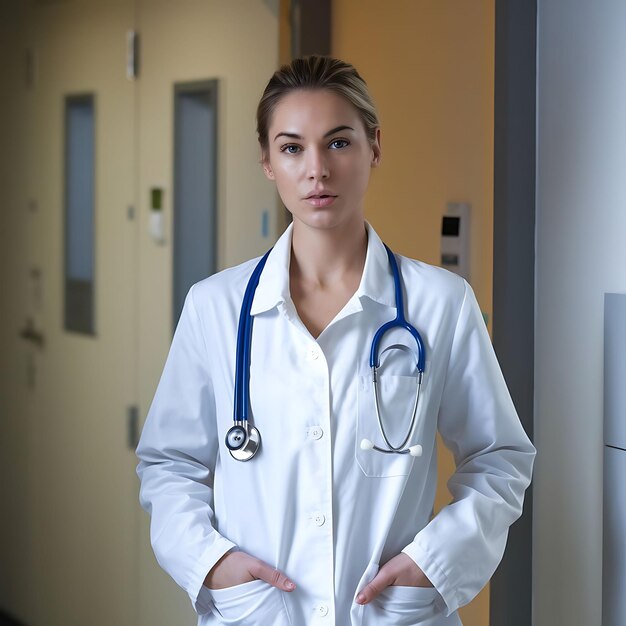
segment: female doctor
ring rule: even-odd
[[[257,109],[257,127],[265,176],[274,183],[293,221],[264,260],[255,259],[205,279],[190,289],[137,451],[142,505],[151,515],[151,540],[159,563],[189,595],[202,625],[229,624],[276,626],[335,625],[341,626],[460,625],[457,609],[471,600],[489,580],[502,556],[509,526],[521,513],[524,490],[529,485],[535,451],[520,424],[496,360],[479,308],[469,284],[455,274],[389,252],[371,225],[364,220],[364,200],[371,170],[381,162],[381,136],[377,115],[364,81],[352,66],[328,57],[307,57],[280,68],[269,81]],[[438,430],[455,457],[456,471],[448,483],[453,500],[432,517],[436,480],[435,435]],[[401,315],[414,330],[395,326],[381,336],[373,358],[370,350],[377,329]],[[370,360],[379,366],[374,387]]]

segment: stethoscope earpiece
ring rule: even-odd
[[[416,457],[421,457],[422,455],[423,449],[421,445],[419,443],[415,445],[409,447],[409,452],[411,456]]]

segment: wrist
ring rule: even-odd
[[[224,561],[228,557],[233,553],[237,551],[237,547],[235,546],[226,551],[214,564],[207,573],[204,580],[204,585],[210,588],[212,579],[214,574],[217,569]]]

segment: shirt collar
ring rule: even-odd
[[[268,257],[257,287],[251,309],[251,315],[256,315],[269,310],[282,303],[291,301],[289,286],[289,270],[293,229],[293,222],[287,228],[275,244]],[[386,250],[382,241],[371,225],[366,222],[368,241],[365,264],[359,286],[352,299],[359,300],[364,297],[368,298],[385,306],[395,307],[395,295],[392,275]]]

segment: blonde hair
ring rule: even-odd
[[[379,122],[375,106],[365,82],[352,65],[331,57],[313,55],[293,60],[290,64],[283,66],[273,74],[266,87],[257,107],[257,130],[258,138],[263,154],[267,152],[269,147],[268,132],[274,110],[283,97],[294,90],[329,90],[343,97],[355,107],[363,122],[368,140],[374,143]]]

